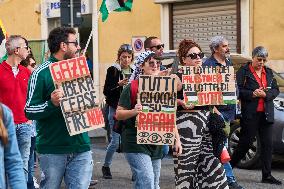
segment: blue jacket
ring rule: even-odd
[[[8,183],[11,189],[26,189],[27,187],[27,183],[25,178],[22,159],[19,150],[16,135],[15,127],[13,118],[11,110],[6,106],[2,104],[1,103],[0,105],[2,105],[3,113],[3,121],[8,133],[8,144],[4,145],[1,140],[0,143],[0,187],[1,189],[5,189],[7,186],[6,179],[6,175],[7,177]]]
[[[223,116],[226,122],[230,122],[235,119],[236,111],[236,105],[219,105],[221,106],[216,106],[217,108]],[[222,64],[221,64],[215,59],[213,55],[212,55],[201,65],[206,66],[222,66]],[[226,59],[226,66],[232,66],[232,62],[228,59]]]

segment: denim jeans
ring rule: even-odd
[[[30,152],[31,142],[31,125],[26,123],[21,123],[23,124],[16,124],[16,134],[18,145],[23,162],[24,166],[25,176],[26,180],[28,180],[28,164]]]
[[[107,148],[106,153],[104,165],[105,167],[109,167],[111,164],[113,156],[119,146],[119,144],[120,134],[117,133],[112,130],[114,125],[114,122],[113,117],[116,111],[116,109],[110,106],[109,107],[109,111],[108,118],[109,124],[111,135],[111,140]]]
[[[64,178],[64,182],[66,186],[66,188],[71,189],[88,189],[91,179],[93,168],[92,152],[88,150],[87,152],[67,154],[39,154],[39,160],[41,171],[41,176],[40,189],[59,189],[63,178]]]
[[[141,153],[125,153],[125,156],[131,168],[132,174],[135,175],[135,189],[146,189],[144,188],[151,189],[159,189],[159,183],[161,164],[161,159],[153,160],[152,161],[149,155]]]
[[[169,145],[164,145],[163,148],[163,155],[162,160],[167,154],[168,156],[169,150]]]
[[[36,188],[34,186],[33,175],[34,177],[34,157],[35,151],[36,137],[31,137],[31,141],[30,154],[28,164],[28,184],[27,182],[28,189],[32,189]]]
[[[223,165],[223,166],[225,170],[226,175],[228,184],[235,182],[236,182],[235,176],[234,175],[233,170],[230,163],[228,162],[224,164]],[[225,145],[228,149],[228,140],[227,138]]]

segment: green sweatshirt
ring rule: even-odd
[[[39,66],[33,73],[29,81],[27,100],[25,110],[27,118],[31,120],[36,120],[37,125],[37,129],[36,148],[38,153],[45,154],[57,154],[78,153],[88,151],[90,150],[90,140],[87,133],[80,134],[72,136],[69,135],[66,126],[65,121],[60,107],[55,107],[51,101],[51,94],[55,89],[51,74],[49,68],[49,64],[59,61],[51,55],[48,61]]]

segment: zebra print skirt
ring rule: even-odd
[[[177,126],[183,149],[183,153],[179,156],[174,156],[174,160],[175,182],[177,189],[228,189],[225,173],[222,165],[218,159],[213,155],[212,144],[212,139],[210,135],[209,130],[207,126],[208,118],[210,112],[207,110],[200,110],[192,112],[177,112]]]

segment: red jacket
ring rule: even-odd
[[[24,110],[27,95],[28,81],[31,74],[31,73],[26,67],[19,65],[19,67],[18,65],[19,71],[15,78],[14,75],[12,71],[12,67],[4,61],[0,66],[0,102],[1,102],[6,105],[12,110],[14,118],[15,124],[18,124],[27,122],[28,120],[25,115]]]

